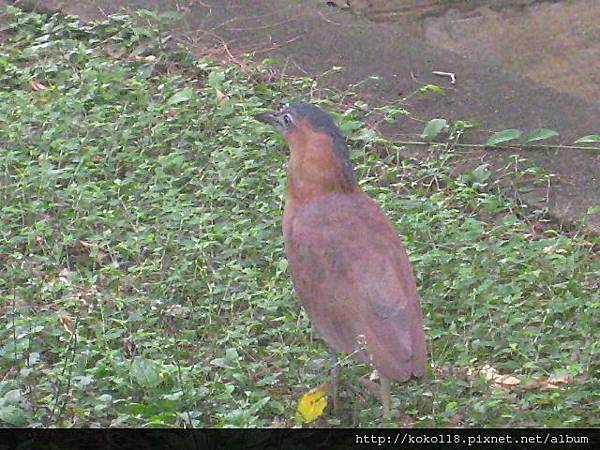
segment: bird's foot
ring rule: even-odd
[[[381,415],[386,418],[390,418],[391,405],[390,382],[386,377],[379,376],[380,382],[378,383],[370,379],[370,375],[365,375],[359,379],[360,383],[375,397],[381,402],[382,406]]]
[[[369,378],[369,375],[363,375],[359,380],[359,381],[363,387],[364,387],[374,396],[380,401],[381,401],[381,395],[379,384]]]

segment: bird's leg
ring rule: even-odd
[[[337,356],[335,352],[331,352],[332,366],[331,372],[332,380],[332,393],[333,401],[332,399],[334,413],[337,413],[338,409],[338,392],[340,369],[340,365],[339,367]]]
[[[391,399],[390,380],[379,373],[380,379],[380,394],[383,412],[383,416],[388,419],[390,415],[391,403]]]

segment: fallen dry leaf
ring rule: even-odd
[[[157,59],[156,56],[152,55],[149,55],[145,56],[137,56],[134,58],[138,61],[154,62]]]
[[[308,423],[312,422],[321,416],[327,404],[327,393],[330,386],[326,384],[318,388],[313,389],[303,395],[298,404],[296,416],[296,421],[303,423]]]
[[[505,375],[500,374],[496,369],[489,365],[485,365],[480,370],[468,369],[467,374],[471,379],[474,375],[481,374],[484,376],[487,381],[492,382],[500,387],[507,389],[513,389],[518,386],[528,390],[541,389],[547,390],[550,389],[560,389],[562,385],[572,383],[574,377],[568,376],[563,376],[547,378],[545,377],[540,377],[531,381],[524,383],[518,378],[512,375],[505,374]]]
[[[514,376],[505,374],[505,375],[500,374],[496,369],[491,366],[486,364],[483,368],[478,371],[469,370],[467,373],[470,377],[471,376],[476,373],[484,374],[485,379],[505,388],[512,388],[519,385],[522,381],[520,379]]]
[[[73,336],[74,333],[74,329],[71,318],[69,315],[64,315],[59,318],[59,320],[66,332]]]
[[[463,417],[457,414],[450,418],[450,422],[453,427],[458,427],[463,425]]]
[[[97,247],[98,245],[98,243],[93,241],[79,240],[79,242],[82,246],[90,248]]]
[[[398,425],[403,428],[413,428],[415,423],[412,417],[406,414],[401,412],[399,415],[398,420]]]
[[[558,377],[553,377],[549,378],[541,377],[529,382],[524,387],[529,390],[540,389],[546,390],[561,389],[561,385],[568,384],[573,381],[573,377],[569,376],[562,376]]]
[[[521,383],[521,380],[513,376],[509,375],[502,375],[493,380],[495,381],[494,382],[503,386],[512,387],[517,385]]]
[[[561,376],[559,377],[552,377],[548,379],[548,382],[555,384],[569,384],[573,382],[573,377],[571,376]]]
[[[228,100],[228,97],[223,92],[218,89],[216,89],[216,94],[217,104],[221,105],[223,103],[227,100]]]
[[[35,91],[45,90],[49,88],[48,87],[42,83],[35,80],[30,80],[30,82],[29,83],[32,90]]]

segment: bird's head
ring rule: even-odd
[[[340,178],[340,182],[352,187],[356,184],[353,167],[349,159],[349,152],[344,138],[337,127],[331,115],[317,106],[307,103],[298,103],[286,106],[276,112],[267,112],[257,115],[255,119],[272,126],[281,133],[289,146],[292,160],[303,161],[303,164],[293,164],[294,170],[298,172],[323,172]]]
[[[333,136],[340,134],[332,117],[322,109],[314,105],[307,103],[295,103],[297,104],[287,105],[276,112],[269,112],[258,114],[255,118],[264,123],[271,125],[284,136],[288,142],[299,135],[314,132],[319,132],[329,134]]]

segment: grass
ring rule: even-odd
[[[0,75],[0,318],[0,423],[13,426],[225,427],[293,426],[296,403],[303,393],[327,381],[327,353],[295,298],[286,268],[280,225],[285,189],[285,156],[282,139],[251,118],[252,114],[305,96],[315,86],[311,79],[274,80],[268,67],[229,65],[173,51],[168,58],[154,49],[157,35],[121,16],[85,27],[71,18],[20,13],[10,8],[1,18]],[[320,101],[346,130],[362,187],[381,204],[397,225],[413,261],[425,312],[431,364],[429,380],[393,386],[396,409],[417,426],[600,426],[599,340],[600,312],[598,238],[563,231],[540,212],[529,212],[506,197],[504,185],[490,180],[530,176],[516,158],[502,177],[492,177],[484,165],[457,176],[451,175],[456,153],[444,147],[431,150],[429,157],[415,160],[364,125],[369,107],[342,107],[334,94]],[[345,388],[342,413],[319,418],[319,425],[372,426],[398,425],[397,415],[390,422],[379,417],[376,400],[366,393]],[[359,386],[357,379],[369,370],[349,360],[343,371],[345,383]]]

